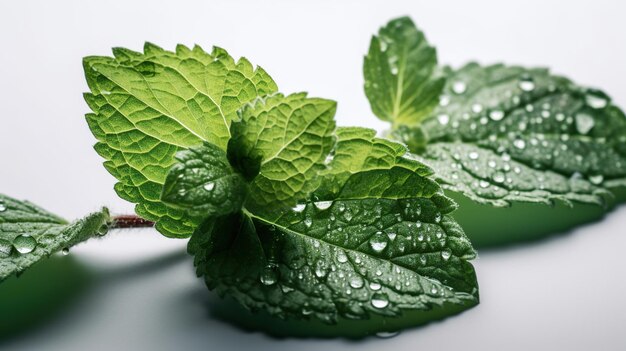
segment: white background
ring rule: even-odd
[[[380,130],[386,127],[371,114],[363,92],[362,59],[372,34],[391,18],[407,14],[425,31],[429,41],[437,46],[440,62],[458,65],[470,60],[548,66],[582,84],[601,87],[621,106],[626,106],[626,55],[624,7],[619,1],[298,1],[14,1],[0,0],[0,193],[28,199],[70,219],[107,204],[116,213],[131,212],[133,206],[119,199],[112,190],[114,180],[101,165],[102,161],[91,148],[94,141],[82,116],[89,111],[81,96],[86,89],[80,59],[87,55],[108,55],[114,45],[140,50],[145,40],[172,50],[177,43],[223,46],[235,57],[244,55],[270,72],[283,92],[309,91],[311,95],[338,100],[338,124],[369,126]],[[406,331],[391,340],[367,339],[363,341],[274,339],[260,333],[245,332],[210,315],[211,307],[222,303],[194,276],[191,259],[183,254],[185,241],[162,238],[153,230],[113,233],[110,237],[74,248],[72,255],[92,270],[96,282],[59,316],[44,325],[10,341],[0,341],[0,348],[15,350],[80,350],[84,349],[209,350],[336,350],[349,349],[440,350],[461,348],[467,350],[626,350],[626,297],[626,267],[624,263],[626,210],[623,205],[601,222],[585,226],[553,239],[496,251],[481,252],[475,264],[481,287],[481,305],[459,316],[421,328]],[[147,269],[131,269],[164,254],[176,258]]]

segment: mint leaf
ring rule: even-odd
[[[264,310],[272,315],[284,318],[316,318],[329,323],[345,319],[367,319],[371,316],[395,317],[407,311],[420,311],[429,316],[436,310],[440,318],[478,304],[478,288],[474,271],[469,261],[476,255],[462,230],[449,215],[457,206],[444,196],[438,184],[428,176],[433,172],[421,163],[405,157],[406,148],[391,141],[374,138],[374,131],[361,128],[339,128],[335,134],[337,140],[332,153],[318,155],[326,148],[327,138],[314,131],[335,127],[327,120],[326,108],[313,107],[302,110],[302,117],[291,120],[294,125],[284,130],[306,130],[296,140],[302,154],[309,155],[307,149],[318,150],[297,171],[307,174],[312,166],[317,172],[302,176],[305,182],[300,190],[315,186],[311,194],[294,190],[294,197],[272,206],[262,206],[267,199],[256,194],[271,194],[260,187],[250,186],[248,199],[240,212],[207,219],[192,236],[188,249],[194,255],[198,276],[204,276],[208,287],[233,298],[251,310]],[[278,146],[255,141],[254,133],[261,135],[260,140],[273,140],[271,131],[265,132],[265,125],[276,125],[284,115],[266,114],[266,108],[252,108],[254,118],[246,118],[231,127],[238,130],[229,144],[230,164],[239,164],[237,157],[262,162],[278,148],[291,143],[276,142]],[[334,112],[334,105],[299,95],[284,97],[273,97],[278,105],[301,99],[305,106],[316,102],[332,108],[330,118]],[[253,184],[267,171],[273,175],[275,170],[261,166],[258,176],[249,180]],[[326,168],[314,166],[320,160],[326,160]],[[381,331],[386,327],[383,323],[374,328]]]
[[[275,92],[278,87],[263,69],[254,67],[243,57],[237,62],[224,50],[215,46],[210,54],[196,46],[192,49],[179,45],[174,53],[164,50],[152,44],[146,43],[143,54],[118,47],[113,50],[114,57],[85,57],[84,62],[85,73],[90,92],[84,96],[93,113],[85,115],[91,130],[98,141],[94,149],[106,160],[104,164],[108,171],[120,181],[114,186],[120,197],[137,204],[136,209],[137,214],[149,220],[157,221],[157,228],[162,234],[172,237],[188,237],[198,223],[178,209],[168,207],[159,200],[167,172],[175,162],[174,156],[178,151],[199,145],[206,141],[225,149],[230,136],[229,129],[231,121],[236,117],[236,111],[244,104],[258,97]]]
[[[335,128],[334,116],[336,109],[335,101],[313,98],[307,98],[305,93],[284,96],[280,94],[257,100],[253,103],[243,107],[239,112],[241,120],[232,123],[232,137],[228,145],[229,160],[239,165],[239,169],[250,178],[254,179],[251,183],[251,193],[253,204],[263,206],[273,203],[287,203],[305,195],[314,190],[317,184],[316,179],[318,172],[325,168],[324,161],[333,146],[333,132]],[[249,172],[249,164],[254,164],[257,170]]]
[[[418,30],[409,17],[403,17],[391,21],[379,31],[378,36],[372,36],[369,51],[364,61],[365,91],[373,111],[380,119],[388,121],[394,124],[416,124],[426,117],[437,104],[444,81],[438,73],[436,50],[428,44],[422,32]]]
[[[464,205],[455,215],[475,244],[483,246],[536,237],[599,218],[608,204],[613,202],[612,194],[625,185],[626,165],[624,142],[626,138],[626,119],[622,111],[612,105],[609,97],[601,91],[578,86],[566,78],[552,75],[545,69],[532,69],[498,64],[484,67],[471,62],[457,71],[447,67],[440,69],[447,80],[440,98],[439,106],[417,125],[395,120],[390,136],[406,143],[419,160],[433,167],[438,181],[450,196]],[[554,205],[556,201],[558,209],[552,209],[553,217],[549,226],[529,226],[524,218],[542,216],[539,212],[548,210],[540,204]],[[508,220],[502,227],[494,224],[493,218],[505,216]],[[584,210],[568,211],[562,207],[583,206]],[[494,210],[514,204],[514,210]],[[392,90],[380,90],[378,94],[393,94]],[[375,101],[370,97],[373,111],[377,109]],[[365,60],[365,66],[373,64]],[[483,223],[490,223],[489,229]]]
[[[14,274],[19,274],[34,264],[54,253],[70,247],[97,235],[103,235],[108,229],[108,225],[111,220],[106,208],[85,217],[72,223],[68,223],[64,220],[26,201],[19,201],[4,195],[0,195],[0,282]]]
[[[227,160],[225,151],[215,145],[206,142],[201,146],[179,152],[176,156],[178,163],[173,166],[167,175],[161,199],[170,206],[183,210],[192,218],[199,218],[199,221],[209,216],[218,216],[239,211],[246,196],[246,186],[245,181],[241,175],[234,172]]]

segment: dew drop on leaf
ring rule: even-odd
[[[13,241],[13,245],[18,252],[22,254],[30,253],[31,252],[35,249],[37,245],[37,241],[32,237],[29,235],[18,235]]]
[[[441,114],[436,117],[441,125],[446,125],[448,124],[450,119],[449,115],[445,114]]]
[[[589,181],[594,184],[597,185],[601,184],[604,180],[604,179],[603,175],[599,174],[597,175],[595,175],[589,176]]]
[[[504,113],[502,110],[492,110],[489,114],[489,118],[495,121],[499,121],[503,119],[505,114]]]
[[[457,81],[453,83],[452,89],[454,93],[459,94],[459,95],[464,93],[465,92],[467,88],[466,84],[462,81]]]
[[[514,140],[513,144],[516,148],[520,149],[524,149],[526,146],[526,144],[524,140],[522,139],[518,139]]]
[[[7,208],[5,204],[1,202],[0,203],[0,212],[3,212],[7,210]]]
[[[527,74],[523,74],[520,78],[518,85],[521,90],[527,92],[529,92],[535,89],[535,84],[532,77]]]
[[[276,268],[278,268],[274,265],[270,264],[264,267],[260,275],[260,279],[261,283],[267,286],[269,286],[273,285],[277,282],[278,278]]]
[[[376,252],[380,252],[384,250],[385,249],[387,245],[387,241],[379,236],[380,235],[376,235],[370,239],[369,244],[370,242],[370,247]]]
[[[441,255],[442,259],[447,261],[451,256],[451,251],[446,249],[441,252]]]
[[[601,109],[606,107],[608,103],[608,97],[603,93],[597,90],[589,89],[585,97],[585,101],[588,106],[594,109]]]
[[[369,285],[370,289],[376,291],[380,290],[382,286],[380,286],[382,285],[376,282],[371,282]]]
[[[350,279],[349,284],[352,288],[357,289],[359,289],[363,287],[364,283],[363,279],[359,276],[355,276],[351,278]]]
[[[376,308],[381,309],[387,307],[389,304],[389,300],[387,295],[383,293],[376,293],[372,295],[371,304]]]
[[[295,212],[299,213],[303,211],[306,207],[306,205],[304,204],[297,204],[291,209]]]
[[[66,256],[69,255],[70,251],[69,248],[65,247],[67,248],[63,248],[61,252],[62,254],[62,255]]]
[[[341,250],[337,252],[337,260],[339,263],[343,263],[347,262],[348,258],[345,252]]]
[[[576,128],[579,133],[583,135],[587,134],[594,127],[595,123],[593,117],[586,113],[582,112],[581,112],[575,115]]]
[[[209,182],[207,183],[202,187],[207,191],[212,191],[214,189],[215,185],[213,182]]]
[[[329,208],[333,203],[332,201],[316,201],[318,202],[314,202],[315,207],[320,210],[325,210]]]
[[[477,152],[472,151],[472,152],[469,153],[468,156],[470,159],[475,160],[479,158],[479,156]]]

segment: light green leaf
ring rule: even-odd
[[[429,45],[423,33],[416,28],[410,18],[402,17],[391,21],[379,31],[378,36],[372,36],[369,51],[364,61],[365,91],[373,111],[380,119],[388,121],[396,125],[408,124],[412,125],[418,123],[430,113],[437,104],[444,81],[438,73],[436,50]]]
[[[246,195],[246,186],[245,181],[241,175],[234,172],[226,157],[226,152],[215,145],[206,142],[201,146],[191,148],[177,153],[176,158],[178,162],[169,170],[163,189],[162,199],[166,204],[184,211],[192,218],[196,218],[200,221],[205,218],[212,216],[218,216],[240,211]]]
[[[428,176],[432,171],[420,163],[405,157],[405,148],[398,144],[373,137],[374,131],[360,128],[341,128],[336,131],[337,140],[333,156],[328,162],[328,169],[320,173],[320,187],[309,197],[301,198],[289,211],[281,207],[259,206],[246,207],[239,213],[208,220],[193,234],[188,251],[194,255],[198,276],[204,276],[208,286],[222,295],[230,296],[251,310],[264,310],[275,316],[301,319],[316,318],[329,323],[384,317],[376,324],[355,330],[360,335],[382,330],[396,329],[457,313],[478,303],[478,288],[474,271],[469,261],[476,255],[462,230],[449,215],[456,205],[444,196],[438,184]],[[423,318],[407,320],[394,319],[404,313],[416,313]]]
[[[97,235],[105,235],[111,220],[107,209],[105,208],[72,223],[68,223],[64,220],[26,201],[19,201],[4,195],[0,195],[0,282],[14,274],[19,274],[34,264],[54,253],[75,245]]]
[[[143,54],[116,47],[113,51],[115,57],[86,57],[84,61],[85,75],[91,91],[84,96],[93,113],[87,114],[87,120],[94,136],[99,140],[94,149],[104,158],[106,169],[120,181],[114,187],[121,197],[137,204],[136,213],[149,220],[157,221],[157,229],[166,236],[177,237],[188,237],[198,223],[184,215],[183,211],[165,206],[159,199],[168,169],[175,163],[174,156],[178,151],[199,145],[206,141],[225,149],[228,140],[230,123],[236,116],[236,111],[244,104],[264,95],[274,93],[277,89],[276,85],[263,69],[253,67],[249,61],[243,58],[236,62],[225,50],[216,47],[209,54],[196,45],[192,50],[179,44],[174,53],[164,50],[152,44],[146,43]]]
[[[324,161],[334,145],[333,134],[335,127],[334,116],[337,104],[333,101],[315,98],[309,98],[303,93],[285,97],[280,94],[257,100],[253,103],[243,107],[239,112],[241,120],[234,122],[231,127],[232,137],[228,145],[229,158],[248,178],[252,179],[250,195],[254,204],[258,206],[281,203],[288,204],[316,189],[318,173],[326,167]]]
[[[612,192],[626,185],[626,118],[621,110],[611,104],[609,97],[597,90],[579,87],[565,78],[552,75],[545,69],[529,69],[513,66],[495,65],[483,67],[472,62],[458,70],[446,69],[448,80],[440,105],[429,118],[424,120],[421,129],[427,140],[426,148],[414,150],[436,171],[437,178],[449,195],[462,202],[464,197],[477,204],[502,207],[517,203],[514,207],[526,215],[538,218],[536,212],[549,210],[540,206],[533,210],[527,203],[554,204],[555,200],[568,206],[593,205],[597,208],[585,206],[583,211],[569,211],[559,208],[553,209],[550,224],[533,229],[512,211],[501,211],[500,216],[509,216],[506,235],[488,230],[480,230],[476,221],[490,221],[479,214],[492,217],[497,213],[485,206],[467,206],[457,211],[457,217],[477,246],[527,239],[566,229],[579,224],[599,218],[609,205],[615,202]],[[403,141],[408,134],[398,128],[394,135]],[[454,85],[465,85],[463,93],[454,92]],[[504,229],[491,223],[494,230]]]

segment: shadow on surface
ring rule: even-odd
[[[262,311],[252,313],[230,298],[222,298],[204,288],[193,292],[186,298],[193,299],[206,307],[209,317],[229,324],[240,330],[251,333],[260,332],[277,339],[294,338],[343,338],[355,341],[380,333],[379,336],[390,335],[397,331],[423,326],[460,313],[473,306],[469,305],[463,306],[447,304],[440,308],[428,311],[404,311],[403,316],[396,318],[388,318],[378,315],[373,315],[367,320],[355,320],[340,318],[336,324],[326,324],[314,318],[303,320],[284,320],[273,317]]]
[[[26,271],[20,277],[11,277],[0,284],[0,346],[37,331],[52,322],[64,318],[80,300],[85,294],[103,284],[109,285],[117,282],[131,279],[164,269],[188,257],[185,251],[181,250],[145,261],[103,271],[97,273],[74,258],[69,256],[65,257],[53,256],[40,262]]]
[[[53,256],[40,262],[18,277],[13,276],[0,284],[0,345],[9,340],[31,331],[63,314],[64,310],[68,309],[93,281],[86,268],[72,257],[60,257]]]

